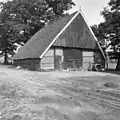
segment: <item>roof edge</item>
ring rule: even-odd
[[[63,28],[56,36],[53,40],[48,46],[45,50],[41,55],[40,58],[42,58],[53,44],[57,39],[65,30],[72,22],[77,16],[80,12],[79,10],[71,19],[70,21],[69,19],[69,21]]]
[[[92,30],[85,17],[82,11],[80,9],[79,11],[87,25],[90,31],[98,45],[99,48],[105,60],[106,60],[106,57],[101,46],[100,47],[100,42],[99,44],[98,40]]]

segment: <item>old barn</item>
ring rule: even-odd
[[[74,13],[56,21],[53,23],[48,25],[36,33],[24,46],[20,48],[13,58],[13,64],[17,66],[21,66],[32,70],[43,69],[53,69],[57,70],[66,69],[78,69],[83,68],[81,69],[86,69],[89,67],[90,63],[99,63],[104,66],[105,64],[105,56],[103,51],[101,47],[91,29],[84,17],[81,11],[78,11]]]

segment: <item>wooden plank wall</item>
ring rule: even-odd
[[[94,55],[95,63],[101,64],[104,68],[105,66],[105,61],[101,52],[99,51],[101,50],[96,50]]]
[[[51,48],[51,50],[50,48],[41,60],[41,69],[54,69],[54,49]]]
[[[83,69],[86,70],[89,68],[92,63],[94,63],[94,51],[89,51],[83,50],[82,54],[83,58]]]
[[[52,47],[45,55],[41,60],[41,69],[53,69],[57,70],[66,69],[87,69],[89,67],[90,63],[95,63],[93,62],[100,64],[105,65],[105,62],[103,57],[100,51],[99,50],[97,51],[84,49],[84,50],[82,49],[72,48]]]
[[[63,33],[56,41],[53,45],[54,46],[69,47],[77,48],[88,49],[98,49],[97,45],[96,47],[96,42],[93,37],[87,25],[81,15],[79,14],[74,20]]]
[[[14,67],[15,66],[20,66],[24,68],[26,68],[32,70],[38,70],[40,67],[40,59],[38,58],[34,59],[36,58],[31,59],[31,58],[27,59],[15,60],[13,62]]]

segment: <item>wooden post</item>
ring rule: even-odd
[[[54,46],[53,50],[54,48],[54,54],[53,52],[54,56],[54,70],[56,70],[56,50]]]

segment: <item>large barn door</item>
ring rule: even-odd
[[[54,69],[54,49],[49,49],[42,59],[41,60],[41,69]]]
[[[94,52],[84,51],[83,52],[83,69],[85,69],[85,70],[89,68],[90,64],[94,62]]]

